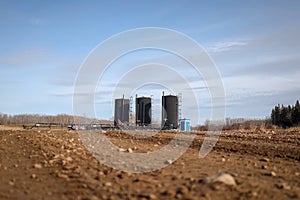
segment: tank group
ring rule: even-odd
[[[136,94],[135,103],[135,120],[131,119],[133,115],[131,114],[130,99],[125,99],[123,94],[123,98],[115,99],[114,122],[114,126],[123,128],[127,127],[142,128],[153,128],[152,125],[152,101],[151,97],[138,97]],[[164,92],[162,96],[161,124],[160,129],[166,130],[177,129],[180,127],[181,130],[189,130],[189,119],[182,119],[179,124],[178,101],[178,96],[172,95],[164,95]],[[134,120],[135,124],[132,123]]]

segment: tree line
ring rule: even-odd
[[[294,126],[299,126],[300,124],[300,107],[299,100],[297,100],[295,104],[296,105],[287,105],[289,106],[279,105],[275,106],[272,110],[271,117],[272,124],[285,128],[291,127]]]
[[[269,118],[262,119],[236,118],[225,118],[225,122],[223,126],[222,130],[248,130],[267,129],[271,129],[273,125],[272,124]],[[204,125],[202,126],[196,126],[191,129],[203,131],[207,131],[209,126],[212,124],[213,127],[214,122],[210,121],[211,120],[206,120]],[[224,123],[223,122],[223,120],[218,123],[220,124]]]
[[[65,125],[81,123],[83,124],[86,123],[109,123],[109,121],[105,120],[99,120],[87,118],[88,117],[79,116],[73,117],[75,116],[65,114],[53,115],[49,115],[29,114],[25,114],[9,115],[0,113],[0,125],[6,125],[21,124],[25,124],[46,123],[55,123]]]

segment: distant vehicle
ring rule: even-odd
[[[68,130],[78,130],[78,126],[73,124],[74,125],[68,125]]]

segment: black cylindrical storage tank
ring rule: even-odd
[[[139,126],[147,126],[151,124],[151,98],[149,97],[138,97],[140,98],[136,98],[136,125]]]
[[[168,95],[166,96],[162,96],[162,128],[165,129],[177,129],[178,127],[178,96]]]
[[[114,125],[117,126],[125,126],[129,125],[129,113],[130,101],[131,100],[122,98],[123,99],[115,99],[115,103],[114,120]]]

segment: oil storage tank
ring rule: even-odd
[[[162,100],[162,129],[177,129],[178,127],[178,97],[176,96],[170,95],[164,96],[164,94],[163,93]]]
[[[152,114],[151,113],[151,98],[149,97],[136,97],[136,126],[149,126],[151,123]]]
[[[122,127],[130,125],[129,124],[129,118],[130,100],[128,99],[124,99],[124,97],[120,99],[115,99],[115,103],[114,120],[114,125],[117,126],[122,126]]]

